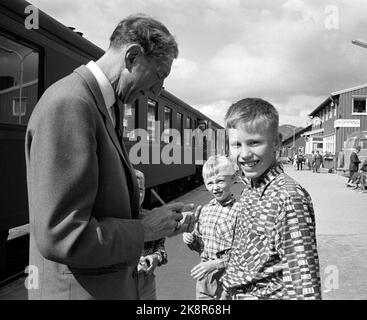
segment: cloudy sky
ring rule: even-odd
[[[104,49],[108,48],[108,38],[119,21],[126,16],[133,13],[144,13],[149,14],[163,22],[175,36],[179,44],[180,53],[165,84],[166,89],[221,124],[227,108],[234,102],[246,97],[261,97],[273,103],[280,111],[280,123],[307,126],[307,115],[321,103],[332,92],[362,84],[367,83],[367,50],[350,44],[353,39],[367,39],[367,0],[306,0],[112,0],[27,0],[65,25],[72,26],[84,33],[84,37]]]

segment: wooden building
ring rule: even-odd
[[[309,114],[312,121],[312,126],[311,130],[303,133],[303,137],[306,139],[305,152],[309,153],[313,150],[322,149],[322,154],[327,155],[334,160],[334,167],[337,167],[338,156],[342,154],[345,142],[350,135],[357,132],[367,130],[367,84],[331,93],[316,109]]]
[[[283,138],[282,145],[280,152],[280,156],[283,157],[294,158],[294,154],[297,153],[302,152],[304,155],[306,152],[306,141],[304,136],[302,135],[306,132],[311,130],[311,125],[310,125],[305,128],[294,128],[293,135]]]

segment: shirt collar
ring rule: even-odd
[[[281,163],[277,162],[267,170],[262,176],[255,180],[251,179],[250,187],[256,189],[260,192],[262,193],[269,184],[278,176],[282,173],[284,172],[283,166]]]
[[[103,72],[99,67],[94,61],[90,61],[86,66],[92,73],[96,79],[103,96],[105,104],[107,109],[111,108],[115,102],[115,94],[111,84]]]
[[[233,194],[231,194],[230,198],[224,202],[220,202],[216,200],[218,199],[213,199],[208,203],[211,205],[220,205],[224,207],[228,206],[233,204],[236,200]]]

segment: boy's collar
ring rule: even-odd
[[[283,165],[279,162],[275,162],[270,168],[263,173],[260,177],[255,179],[251,179],[250,183],[250,187],[252,188],[259,189],[259,191],[263,192],[263,191],[269,183],[282,173],[284,172]]]
[[[220,202],[215,198],[210,201],[209,204],[213,205],[217,205],[218,204],[224,207],[225,207],[234,203],[236,200],[233,194],[231,194],[229,198],[223,202]]]

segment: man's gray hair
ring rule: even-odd
[[[115,48],[119,48],[125,44],[135,43],[140,45],[144,49],[144,54],[148,57],[156,58],[169,57],[173,59],[178,57],[178,47],[175,39],[163,24],[150,16],[142,14],[137,14],[135,15],[131,15],[121,21],[114,30],[110,38],[110,47]]]

